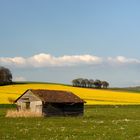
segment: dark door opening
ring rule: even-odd
[[[30,109],[30,102],[26,102],[26,109]]]

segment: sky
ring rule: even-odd
[[[140,85],[140,77],[139,73],[140,69],[140,58],[139,54],[140,50],[140,1],[138,0],[58,0],[26,0],[22,1],[16,0],[0,0],[0,66],[4,66],[10,69],[13,75],[13,80],[20,81],[37,81],[61,83],[70,84],[73,79],[81,77],[84,78],[105,80],[109,82],[111,87],[119,87],[136,86]]]

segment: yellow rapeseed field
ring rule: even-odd
[[[10,103],[9,100],[9,99],[13,99],[14,100],[19,97],[22,93],[28,89],[46,89],[57,90],[61,90],[70,91],[77,95],[83,99],[88,103],[85,104],[108,104],[112,105],[119,104],[140,104],[140,94],[131,92],[122,92],[99,89],[95,89],[81,88],[68,86],[52,84],[32,84],[28,83],[30,84],[21,84],[5,86],[0,86],[0,104],[6,104]]]

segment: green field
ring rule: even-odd
[[[85,106],[85,115],[82,117],[58,117],[36,118],[5,118],[6,110],[12,107],[13,108],[11,105],[0,105],[0,140],[140,140],[140,105],[120,106],[119,105],[115,106],[111,105],[111,106],[104,105],[92,106]]]

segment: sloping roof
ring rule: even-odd
[[[85,101],[80,98],[76,95],[71,92],[66,91],[54,90],[48,90],[36,89],[38,90],[32,89],[30,89],[28,90],[21,95],[15,102],[17,102],[17,100],[21,98],[24,94],[26,94],[27,91],[31,91],[31,92],[42,100],[42,101],[50,103],[85,103]]]

